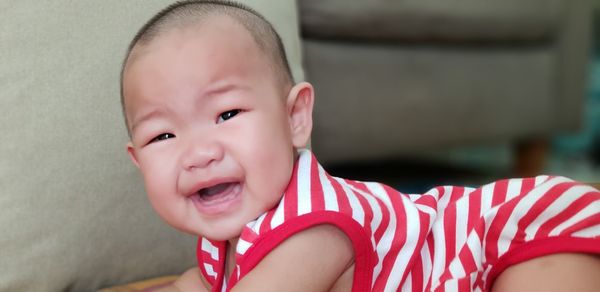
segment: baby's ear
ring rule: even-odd
[[[140,167],[139,164],[135,151],[135,148],[132,142],[128,142],[126,145],[126,148],[130,158],[134,165],[138,168]]]
[[[311,84],[306,82],[300,82],[291,89],[287,101],[287,106],[288,116],[290,124],[293,144],[295,148],[305,148],[309,141],[312,130],[312,114],[314,102],[314,90]]]

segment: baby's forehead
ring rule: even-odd
[[[180,22],[163,27],[161,27],[157,32],[149,32],[149,35],[141,38],[132,46],[128,58],[128,63],[133,63],[133,61],[143,55],[153,51],[158,47],[166,45],[169,46],[177,46],[194,39],[207,38],[206,30],[212,30],[219,29],[219,27],[227,26],[236,27],[235,22],[227,17],[222,17],[215,19],[205,19],[193,21]],[[206,45],[211,45],[210,40],[206,40]],[[242,39],[235,40],[242,43],[243,39]]]
[[[133,48],[123,76],[124,85],[129,89],[135,88],[142,89],[137,84],[154,79],[150,84],[167,84],[168,80],[173,81],[170,77],[181,76],[180,79],[197,78],[196,83],[205,85],[210,80],[236,79],[261,84],[267,80],[270,87],[274,85],[279,88],[282,84],[278,77],[278,73],[271,56],[267,54],[254,42],[253,38],[245,28],[234,20],[228,17],[222,17],[214,19],[207,19],[203,23],[185,24],[162,31],[160,35],[156,35],[152,38],[140,43]],[[125,90],[130,93],[135,91]],[[166,72],[172,72],[165,76]]]
[[[224,35],[229,41],[229,45],[239,47],[244,47],[251,50],[257,49],[257,51],[265,57],[265,61],[269,63],[275,63],[272,52],[269,52],[265,46],[258,42],[256,36],[236,18],[225,14],[218,14],[214,14],[200,19],[191,19],[167,25],[156,31],[150,32],[149,36],[140,38],[131,48],[129,55],[125,64],[125,70],[139,59],[160,49],[169,48],[177,48],[193,41],[201,48],[209,48],[214,46],[217,41],[215,38],[223,38]]]

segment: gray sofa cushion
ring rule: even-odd
[[[468,40],[476,42],[541,41],[553,36],[558,26],[563,6],[563,0],[503,0],[499,1],[459,0],[446,1],[440,0],[373,0],[369,1],[359,0],[300,0],[299,5],[302,33],[305,38],[363,39],[383,41],[388,40],[420,40],[425,41]]]

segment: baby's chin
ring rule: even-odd
[[[202,237],[210,240],[217,241],[226,241],[237,240],[242,232],[243,229],[248,222],[241,223],[242,219],[238,222],[231,222],[233,220],[229,219],[223,219],[230,222],[222,222],[224,220],[218,220],[219,222],[200,222],[192,226],[178,226],[170,224],[175,228],[183,232],[187,233],[191,235]]]

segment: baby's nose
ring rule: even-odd
[[[183,166],[186,170],[191,171],[198,169],[205,168],[215,162],[222,160],[224,152],[223,148],[219,143],[215,142],[193,142],[192,140],[189,144],[187,151],[184,151],[182,161]]]

